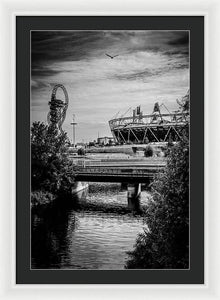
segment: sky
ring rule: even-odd
[[[76,129],[76,142],[88,142],[103,136],[112,136],[107,122],[116,115],[121,116],[130,108],[135,109],[139,104],[144,114],[152,113],[155,102],[164,103],[170,111],[178,109],[178,105],[176,101],[185,95],[189,88],[189,31],[148,31],[31,31],[31,122],[38,121],[47,122],[47,116],[49,109],[48,103],[50,99],[52,90],[55,84],[63,84],[68,92],[69,104],[65,120],[62,127],[72,141],[72,118],[75,113]],[[64,99],[62,91],[58,88],[57,99]],[[118,55],[113,60],[105,54]]]

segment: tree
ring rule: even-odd
[[[58,194],[62,192],[65,194],[71,191],[71,185],[74,181],[73,170],[72,162],[68,159],[67,154],[67,146],[69,141],[66,133],[62,134],[58,134],[55,128],[49,127],[43,123],[38,122],[34,122],[31,128],[31,181],[32,191],[37,190],[43,190]]]
[[[189,144],[188,139],[185,135],[180,142],[171,148],[168,157],[167,167],[164,172],[159,175],[152,185],[153,195],[145,216],[146,227],[143,234],[140,234],[137,239],[134,251],[129,252],[129,259],[126,264],[126,268],[140,268],[149,269],[170,268],[183,269],[188,268],[189,258]]]
[[[85,155],[85,149],[81,147],[81,148],[78,149],[77,152],[78,155],[83,156]]]
[[[144,149],[144,153],[145,157],[149,157],[153,156],[153,148],[150,146],[146,146],[145,151]]]

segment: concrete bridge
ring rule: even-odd
[[[139,204],[139,200],[141,193],[141,183],[150,183],[157,173],[162,171],[166,165],[166,159],[159,159],[134,160],[131,159],[127,160],[83,160],[77,163],[78,169],[76,175],[76,181],[99,182],[117,182],[126,183],[127,187],[128,207],[132,209],[137,209]]]
[[[76,179],[80,181],[105,182],[114,182],[137,183],[145,183],[149,181],[147,180],[152,180],[156,174],[164,169],[166,163],[165,161],[143,162],[136,161],[122,162],[123,161],[117,162],[111,162],[90,162],[84,165],[85,166],[80,166],[78,170],[76,175]]]

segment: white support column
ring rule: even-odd
[[[144,136],[142,141],[144,144],[145,140],[145,139],[148,128],[146,128],[144,134]]]
[[[136,139],[139,144],[140,141],[139,140],[132,129],[131,130],[132,133]]]
[[[132,210],[136,210],[139,209],[139,202],[141,194],[141,184],[139,183],[128,183],[127,190],[128,208]]]

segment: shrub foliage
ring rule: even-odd
[[[148,269],[168,268],[177,269],[188,268],[189,256],[189,147],[188,138],[184,136],[183,140],[171,148],[169,153],[167,166],[164,172],[159,175],[152,185],[152,197],[145,218],[146,226],[143,233],[138,236],[134,250],[129,253],[129,259],[126,264],[125,268]]]
[[[31,129],[31,181],[32,191],[40,190],[47,191],[53,194],[60,195],[62,194],[64,196],[70,194],[71,190],[71,186],[74,182],[73,173],[73,167],[72,163],[68,158],[66,154],[67,152],[67,146],[69,141],[66,133],[58,135],[55,129],[49,127],[43,123],[38,122],[34,122]]]
[[[146,146],[144,153],[145,157],[149,157],[153,156],[153,148],[150,146]]]

